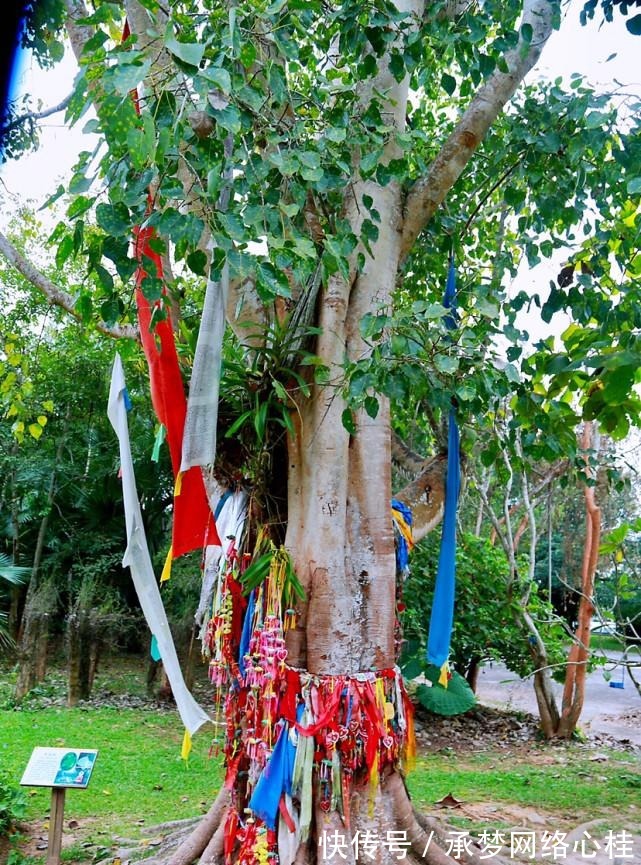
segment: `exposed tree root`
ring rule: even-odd
[[[215,835],[220,824],[224,826],[223,815],[226,808],[229,795],[228,791],[224,786],[219,792],[214,802],[208,812],[195,829],[178,848],[167,861],[167,865],[190,865],[196,859],[202,855]]]
[[[217,865],[222,861],[224,841],[225,819],[225,814],[223,813],[218,826],[202,854],[197,865]]]
[[[190,817],[177,820],[168,821],[148,828],[148,832],[155,835],[164,832],[178,830],[195,826],[202,820],[202,816]]]
[[[487,858],[471,838],[464,848],[458,844],[455,850],[447,853],[449,832],[458,832],[439,819],[419,812],[414,809],[401,775],[395,771],[382,778],[376,801],[376,813],[374,820],[403,833],[410,846],[404,861],[405,865],[483,865]],[[159,830],[176,827],[176,831],[163,839],[162,848],[155,857],[145,859],[145,865],[190,865],[197,861],[199,865],[222,865],[225,819],[229,792],[223,788],[206,815],[198,820],[172,821],[155,828]],[[350,842],[352,833],[348,832],[337,813],[328,814],[316,809],[317,836],[324,830],[329,836],[335,831],[347,838],[346,853],[348,862],[354,852]],[[310,840],[299,847],[293,865],[313,865],[321,860],[314,842]],[[366,826],[371,819],[366,816],[370,800],[366,792],[361,797],[358,791],[352,791],[352,815],[357,825],[363,817]],[[148,848],[139,847],[132,850],[120,851],[121,858],[140,859]],[[508,865],[508,859],[494,854],[491,859],[499,865]]]
[[[487,856],[483,857],[481,848],[471,841],[465,849],[457,849],[456,859],[444,851],[440,845],[445,845],[448,831],[448,825],[433,817],[422,814],[414,809],[401,776],[397,773],[393,773],[385,780],[385,788],[392,798],[395,821],[399,828],[405,832],[414,853],[427,865],[452,865],[457,862],[467,865],[483,865],[487,860]],[[509,860],[504,857],[493,855],[492,861],[501,865],[508,865]]]

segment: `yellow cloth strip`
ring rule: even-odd
[[[182,482],[183,472],[179,471],[176,477],[175,484],[174,493],[174,497],[180,496],[182,487]]]
[[[405,520],[401,513],[392,508],[392,516],[396,523],[397,527],[405,539],[410,550],[414,547],[412,528]]]
[[[189,731],[185,729],[181,750],[181,758],[186,761],[188,758],[192,748],[192,739]]]
[[[161,575],[160,580],[161,584],[169,580],[171,576],[171,570],[172,566],[173,554],[172,547],[170,546]]]
[[[407,725],[405,745],[405,754],[406,772],[409,773],[414,770],[416,761],[416,745],[415,730],[413,712],[411,711],[407,713],[406,721]]]
[[[438,679],[439,684],[446,688],[448,687],[449,677],[449,666],[447,661],[445,661],[441,668],[440,672],[439,681]]]

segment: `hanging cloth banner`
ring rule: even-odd
[[[226,261],[219,281],[208,279],[191,375],[182,447],[181,471],[185,472],[192,467],[214,465],[216,450],[218,409],[221,362],[229,281],[229,269]],[[231,192],[232,171],[228,167],[223,174],[224,184],[218,202],[218,211],[226,212]],[[230,160],[233,150],[233,140],[229,135],[224,146],[226,159]],[[212,253],[215,246],[212,240],[211,249]]]
[[[222,346],[225,327],[225,312],[228,276],[228,269],[226,265],[220,282],[208,279],[191,376],[183,440],[180,471],[186,473],[192,468],[214,464],[216,453],[217,425]]]
[[[396,499],[392,499],[391,504],[393,521],[394,521],[396,541],[396,567],[398,572],[405,577],[409,574],[409,556],[414,546],[412,525],[413,527],[413,521],[412,512],[408,505]]]
[[[186,411],[186,398],[175,345],[173,329],[168,316],[152,325],[152,308],[143,291],[143,283],[148,274],[145,266],[153,268],[149,276],[164,280],[161,256],[151,247],[156,235],[155,228],[136,226],[134,230],[134,254],[139,263],[135,279],[135,293],[141,340],[149,368],[152,403],[159,422],[166,430],[175,482],[172,542],[161,581],[169,578],[172,559],[197,549],[201,549],[208,543],[219,543],[207,498],[201,471],[197,468],[182,474],[180,470]],[[134,89],[130,93],[136,112],[140,114],[138,92]],[[131,35],[127,20],[123,30],[123,43]],[[148,194],[148,213],[153,209],[153,199]],[[167,307],[164,286],[162,303]],[[159,307],[162,302],[154,301],[154,308]]]
[[[148,625],[155,638],[172,690],[181,719],[186,729],[186,742],[205,723],[211,720],[206,712],[198,705],[185,685],[148,549],[136,485],[128,431],[125,378],[120,356],[116,354],[113,367],[108,405],[108,416],[119,442],[123,496],[125,513],[127,547],[122,564],[129,567],[142,610]]]
[[[443,525],[434,596],[432,606],[427,647],[427,661],[442,669],[441,684],[447,685],[446,664],[449,656],[454,610],[456,570],[456,526],[458,499],[460,486],[460,443],[455,411],[453,407],[449,410],[448,427],[448,452]],[[443,305],[451,311],[445,319],[448,329],[453,329],[456,325],[456,276],[453,258],[451,256]]]
[[[181,475],[180,468],[183,434],[186,411],[186,402],[172,326],[168,318],[157,322],[151,331],[152,309],[141,287],[147,273],[142,265],[143,260],[149,260],[156,269],[156,276],[161,279],[163,274],[160,257],[150,246],[155,235],[154,228],[135,229],[135,256],[141,264],[136,275],[136,294],[141,340],[149,368],[152,402],[159,421],[165,428],[176,483],[171,550],[172,558],[176,558],[195,549],[202,549],[207,539],[211,543],[219,543],[206,494],[200,468],[194,468]]]
[[[220,539],[219,544],[213,541],[207,546],[205,554],[205,563],[199,603],[194,618],[200,629],[199,640],[205,637],[215,587],[221,562],[229,553],[232,546],[240,547],[245,527],[247,512],[248,495],[244,490],[226,491],[216,506],[215,519],[217,532]]]

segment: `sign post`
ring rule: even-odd
[[[51,794],[51,804],[49,824],[47,857],[46,861],[46,865],[60,865],[60,856],[62,840],[65,794],[65,787],[59,788],[53,787]]]
[[[89,783],[98,751],[94,749],[80,749],[36,747],[32,753],[20,783],[23,786],[51,787],[51,805],[49,822],[48,843],[46,865],[60,865],[60,857],[64,817],[65,792],[67,788],[85,789]]]

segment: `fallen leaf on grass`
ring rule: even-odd
[[[439,800],[434,804],[438,807],[446,809],[453,809],[461,807],[464,803],[463,800],[458,800],[451,792],[444,797],[440,800]]]

